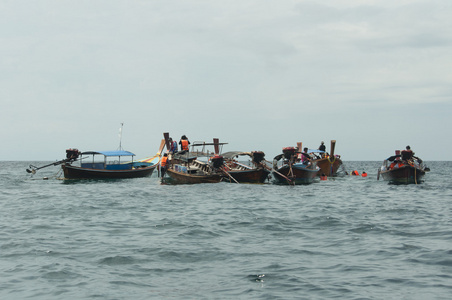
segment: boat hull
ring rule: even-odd
[[[93,169],[78,167],[70,165],[62,165],[65,180],[66,179],[116,179],[137,178],[151,176],[157,165],[153,165],[148,167],[124,170],[113,170],[97,169]]]
[[[320,175],[324,174],[327,176],[337,176],[337,172],[339,168],[342,164],[342,160],[336,156],[333,160],[329,160],[331,159],[326,157],[316,160],[315,159],[316,164],[320,169],[317,176],[322,176]]]
[[[276,183],[281,184],[308,184],[313,183],[315,179],[319,170],[318,168],[314,168],[298,167],[294,165],[290,169],[289,165],[284,165],[279,168],[273,173]],[[286,179],[289,177],[290,181]],[[285,177],[281,176],[282,173]]]
[[[169,183],[176,184],[188,184],[211,183],[217,183],[221,181],[223,177],[219,174],[210,174],[204,175],[190,174],[182,172],[177,171],[173,169],[169,168],[170,169],[167,169],[166,173],[170,178],[170,179]]]
[[[271,172],[265,169],[251,169],[249,170],[232,170],[227,172],[238,182],[241,183],[263,183],[267,180],[270,173]],[[225,177],[225,181],[235,182],[233,180],[228,177]]]
[[[425,175],[425,171],[410,165],[406,165],[399,168],[388,170],[382,171],[381,170],[379,174],[383,179],[392,183],[405,184],[418,183],[422,182],[423,176]]]

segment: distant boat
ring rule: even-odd
[[[188,164],[174,163],[170,163],[170,165],[166,171],[166,173],[170,178],[165,182],[175,184],[189,184],[212,183],[217,183],[221,181],[223,177],[223,174],[219,172],[215,172],[210,165],[197,160],[193,160]]]
[[[391,183],[400,184],[417,184],[422,182],[424,176],[430,169],[424,165],[423,161],[419,158],[414,156],[407,160],[403,160],[399,158],[401,158],[400,151],[396,151],[396,155],[390,157],[383,161],[382,166],[378,170],[377,181],[381,177],[385,180]]]
[[[318,150],[314,150],[314,152],[318,153],[321,155],[313,160],[317,163],[316,164],[320,169],[319,173],[318,171],[318,176],[321,176],[323,174],[327,176],[337,176],[337,172],[339,168],[343,163],[339,155],[335,155],[334,151],[336,142],[335,140],[331,140],[331,149],[329,154],[323,151]]]
[[[234,151],[230,152],[222,153],[225,160],[224,164],[224,168],[229,174],[232,178],[228,176],[225,177],[225,181],[234,182],[233,179],[240,183],[263,183],[269,179],[270,172],[271,168],[266,165],[264,160],[265,154],[261,151],[245,152]],[[251,166],[242,163],[238,161],[239,157],[247,157],[251,158]]]
[[[297,151],[297,148],[291,147],[283,148],[283,153],[275,157],[273,161],[273,175],[277,183],[282,184],[290,184],[294,185],[299,184],[308,184],[314,182],[315,179],[320,169],[316,165],[315,161],[311,161],[307,163],[300,162],[300,156],[303,153]],[[282,164],[278,166],[278,162],[282,159]]]
[[[132,152],[121,150],[114,151],[90,151],[81,153],[80,164],[79,166],[74,165],[74,161],[64,163],[62,167],[65,179],[112,179],[135,178],[150,176],[153,172],[158,164],[158,156],[154,157],[154,161],[150,160],[146,161],[133,161],[134,154]],[[122,157],[132,157],[131,161],[125,162],[121,162]],[[85,156],[92,156],[92,160],[89,162],[86,161],[91,158]],[[110,160],[113,158],[118,160]],[[101,159],[98,158],[100,155]]]
[[[213,143],[196,142],[191,145],[192,151],[181,151],[177,153],[169,153],[168,165],[166,169],[166,173],[167,177],[163,176],[162,181],[171,184],[189,184],[212,183],[219,183],[225,175],[225,172],[221,170],[224,161],[222,156],[218,154],[220,153],[219,147],[227,143],[219,143],[219,140],[215,138]],[[168,133],[164,133],[167,149],[170,149]],[[205,147],[208,146],[214,146],[215,152],[206,152]],[[208,161],[201,161],[198,157],[204,157],[208,159]],[[201,150],[197,149],[201,146]]]

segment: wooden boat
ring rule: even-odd
[[[266,165],[264,159],[265,155],[263,151],[243,152],[233,151],[235,152],[227,152],[222,154],[225,160],[224,169],[229,175],[225,177],[225,181],[233,182],[246,183],[263,183],[269,179],[270,171],[271,169]],[[239,157],[247,157],[251,158],[251,166],[240,163],[238,160]]]
[[[331,149],[329,154],[323,151],[317,150],[308,150],[320,155],[313,160],[317,163],[316,164],[320,169],[317,176],[322,176],[323,174],[327,176],[337,176],[337,172],[339,168],[343,163],[341,159],[340,155],[335,155],[334,151],[336,142],[335,140],[331,140]],[[301,149],[301,147],[298,148]]]
[[[169,166],[165,173],[171,178],[165,182],[175,184],[187,184],[210,183],[217,183],[221,181],[223,177],[223,174],[219,172],[213,172],[210,166],[202,162],[197,160],[193,160],[190,164],[185,165],[181,164],[170,164],[170,168]]]
[[[165,172],[166,177],[162,176],[162,182],[173,184],[188,184],[211,183],[217,183],[221,181],[225,174],[221,169],[224,161],[222,156],[218,154],[220,153],[219,147],[227,143],[219,143],[219,140],[215,138],[213,143],[195,142],[191,145],[191,151],[181,151],[177,153],[169,153],[169,162]],[[205,146],[214,146],[216,152],[210,152],[206,151]],[[163,133],[167,144],[167,148],[169,149],[169,133]],[[209,158],[207,161],[200,160],[199,157]],[[201,150],[197,149],[198,147],[201,147]]]
[[[156,157],[157,161],[153,162],[149,161],[133,161],[134,154],[132,152],[121,150],[117,150],[115,151],[90,151],[81,153],[80,163],[79,167],[74,165],[74,161],[66,163],[62,165],[63,173],[65,179],[112,179],[135,178],[150,176],[153,172],[158,164],[158,157]],[[121,163],[121,157],[132,157],[132,161]],[[93,156],[91,162],[82,161],[89,157],[83,157],[83,155]],[[118,160],[111,161],[110,158],[118,158]],[[97,158],[101,156],[101,161]]]
[[[419,158],[414,156],[408,160],[404,160],[400,159],[400,151],[396,150],[396,155],[392,156],[387,159],[383,161],[383,164],[378,171],[377,180],[379,180],[380,176],[385,180],[395,184],[416,184],[421,183],[426,172],[430,171],[430,169],[424,165],[423,161]]]
[[[275,157],[273,161],[273,175],[275,179],[276,183],[283,184],[290,184],[294,185],[299,184],[308,184],[314,182],[315,179],[320,169],[316,165],[316,161],[311,161],[308,163],[304,163],[300,161],[301,152],[297,152],[297,148],[291,147],[287,147],[283,149],[283,153]],[[278,162],[283,158],[282,165],[278,166]]]

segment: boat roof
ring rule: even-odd
[[[325,151],[323,151],[316,149],[308,149],[308,153],[325,153]]]
[[[96,155],[98,154],[106,156],[135,156],[135,154],[131,152],[123,150],[114,150],[112,151],[92,151],[82,152],[82,155]]]
[[[231,152],[226,152],[222,154],[223,157],[227,159],[230,159],[236,156],[245,156],[245,155],[249,156],[253,155],[249,152],[233,151],[229,151]]]

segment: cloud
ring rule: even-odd
[[[125,142],[139,155],[158,145],[163,131],[169,131],[176,136],[184,134],[197,139],[210,140],[214,135],[228,142],[233,150],[247,150],[254,147],[276,155],[283,146],[302,140],[308,144],[316,144],[321,140],[338,139],[338,151],[343,147],[355,159],[380,158],[378,153],[357,151],[357,144],[375,144],[383,152],[396,141],[384,137],[396,127],[404,128],[406,123],[414,118],[435,121],[451,103],[451,75],[447,67],[451,64],[451,4],[443,1],[345,1],[232,1],[222,2],[200,1],[44,1],[31,3],[18,1],[2,2],[0,12],[0,69],[0,94],[3,108],[0,117],[10,130],[2,132],[0,137],[10,142],[0,159],[16,159],[28,157],[18,141],[31,141],[36,144],[49,136],[37,158],[52,159],[66,146],[97,148],[114,147],[116,143],[116,128],[120,122],[125,122]],[[422,130],[431,138],[441,138],[427,121]],[[407,138],[418,139],[416,132],[403,132]],[[448,117],[444,117],[445,126],[451,125]],[[437,157],[448,157],[443,151]]]

